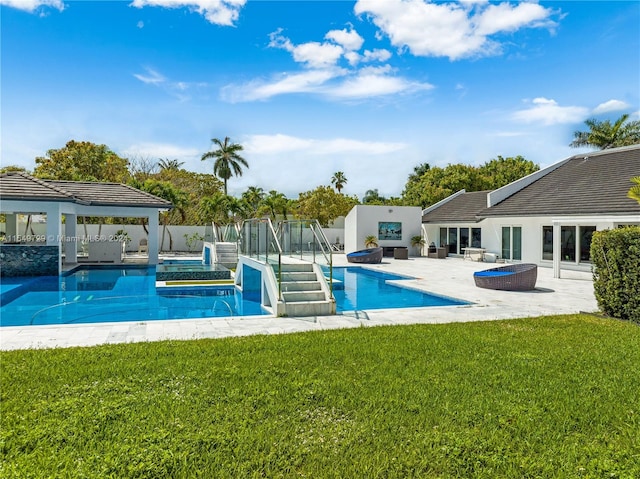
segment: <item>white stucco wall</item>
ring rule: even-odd
[[[408,247],[410,255],[415,254],[414,248],[411,248],[411,236],[421,235],[421,225],[422,211],[420,207],[356,205],[349,213],[345,219],[345,228],[344,232],[345,252],[349,253],[365,248],[364,239],[371,234],[378,238],[378,222],[401,222],[402,235],[400,240],[377,240],[380,247]]]
[[[522,228],[522,259],[518,262],[534,263],[544,267],[553,267],[553,261],[543,259],[543,226],[553,226],[554,222],[559,223],[563,226],[595,226],[597,231],[616,228],[621,224],[633,224],[640,225],[640,217],[636,216],[561,216],[555,217],[554,216],[538,217],[487,218],[478,223],[457,223],[423,224],[427,245],[433,242],[439,247],[440,227],[455,228],[465,228],[480,227],[482,232],[481,246],[491,253],[501,256],[502,242],[502,227],[512,226],[518,226]],[[590,263],[584,263],[562,261],[562,268],[590,271]]]

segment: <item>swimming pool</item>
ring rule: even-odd
[[[392,283],[392,281],[416,279],[411,277],[372,270],[361,267],[333,267],[334,290],[338,313],[351,311],[394,308],[401,308],[462,305],[471,303],[457,299],[435,295],[404,287],[399,283]]]
[[[94,267],[83,266],[64,276],[56,277],[21,278],[17,279],[3,278],[0,306],[0,325],[5,326],[132,321],[263,315],[271,314],[257,302],[248,300],[233,286],[156,288],[156,276],[155,267],[123,266]]]
[[[200,286],[156,288],[156,268],[144,266],[83,266],[61,277],[3,278],[0,293],[0,326],[12,326],[137,321],[265,315],[271,314],[249,295],[245,295],[233,286]],[[337,313],[361,310],[461,305],[470,303],[456,299],[439,296],[400,286],[399,281],[414,278],[357,267],[333,267],[333,276]]]

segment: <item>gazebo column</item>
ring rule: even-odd
[[[154,213],[150,214],[148,218],[149,227],[148,250],[148,264],[158,264],[159,254],[159,243],[158,239],[159,233],[159,218],[158,211],[154,210]]]
[[[47,235],[46,240],[46,246],[57,246],[58,250],[58,273],[62,272],[62,250],[61,246],[64,238],[62,236],[62,216],[60,204],[61,203],[53,202],[48,205],[46,212],[47,217],[46,226]]]
[[[66,263],[77,264],[77,255],[78,241],[79,239],[77,235],[77,215],[73,214],[65,214],[65,253]]]
[[[19,231],[18,220],[18,214],[14,213],[6,213],[6,224],[5,222],[6,232],[5,230],[7,241],[14,242],[19,241],[19,237],[22,233]]]

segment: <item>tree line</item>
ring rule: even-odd
[[[462,189],[469,191],[493,190],[539,170],[539,166],[521,156],[494,158],[479,166],[464,164],[450,164],[445,167],[434,166],[424,163],[416,166],[408,178],[400,197],[384,198],[376,189],[368,190],[362,199],[341,193],[348,180],[344,172],[338,171],[329,179],[332,186],[323,185],[299,194],[298,199],[291,199],[276,190],[265,191],[260,186],[251,186],[238,197],[228,195],[227,183],[235,176],[241,176],[250,165],[242,156],[243,147],[225,136],[225,139],[212,138],[213,149],[201,155],[202,161],[213,160],[213,174],[192,172],[182,168],[184,163],[176,159],[122,158],[106,146],[84,141],[70,140],[63,148],[47,150],[46,156],[35,158],[36,167],[30,174],[43,179],[114,182],[127,184],[170,201],[175,206],[172,210],[162,213],[161,221],[164,225],[177,224],[201,225],[213,222],[224,224],[247,218],[268,216],[272,218],[283,217],[314,218],[327,227],[334,219],[345,215],[357,204],[384,205],[398,205],[427,207]],[[627,114],[612,124],[607,121],[587,120],[588,132],[575,132],[572,147],[588,146],[603,149],[640,143],[640,121],[629,122]],[[27,170],[20,167],[8,166],[0,171]]]

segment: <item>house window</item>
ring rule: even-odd
[[[542,226],[542,260],[553,260],[553,226]]]
[[[449,228],[448,231],[448,253],[453,254],[457,254],[458,252],[458,229],[456,228]]]
[[[575,262],[576,258],[576,245],[575,236],[576,226],[561,226],[561,261],[570,261]]]
[[[518,226],[502,227],[502,258],[509,260],[521,260],[522,254],[521,248],[522,228]]]
[[[465,248],[469,247],[469,228],[460,228],[460,242],[459,240],[460,248],[460,252],[463,252],[463,248]]]
[[[481,228],[471,228],[472,237],[471,238],[471,247],[478,248],[480,248],[482,243],[481,238]]]
[[[580,262],[590,262],[590,250],[593,233],[597,230],[595,226],[579,226],[580,238]]]
[[[440,228],[440,247],[447,245],[449,254],[463,254],[463,248],[472,247],[481,247],[481,228],[475,228],[464,227],[460,228]]]
[[[561,260],[571,262],[590,262],[590,250],[593,233],[596,231],[596,226],[561,226]]]

